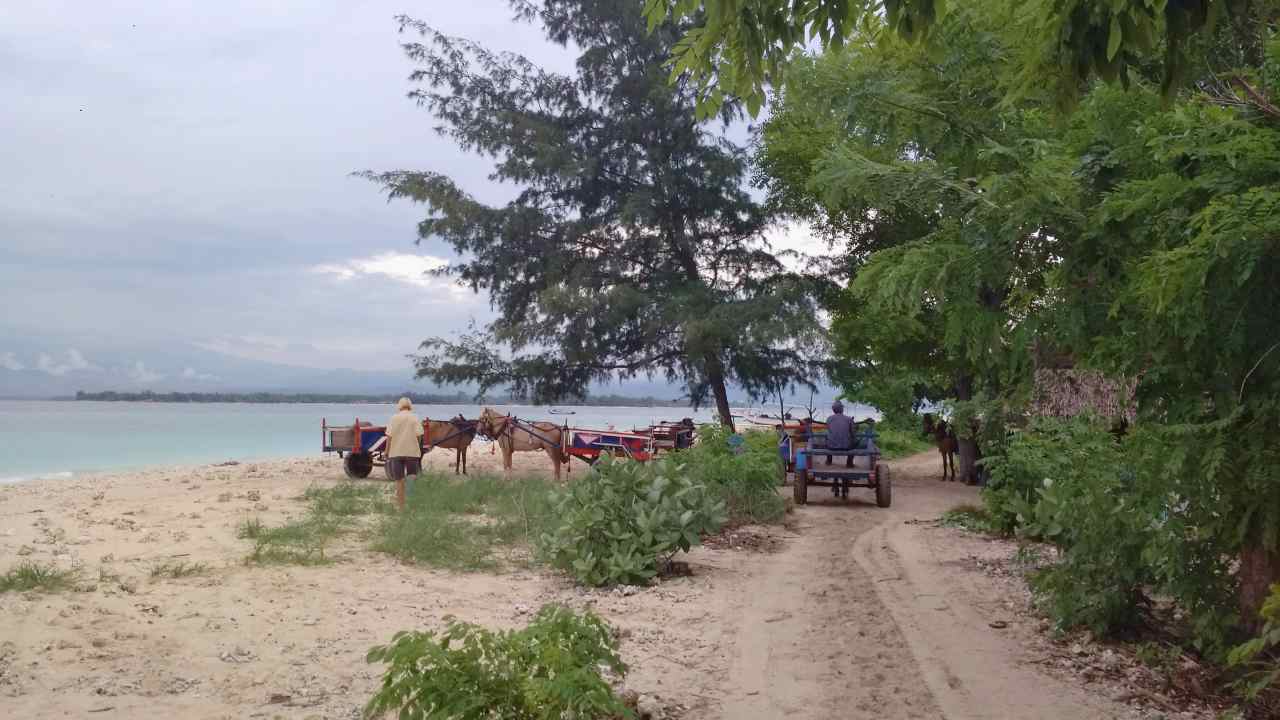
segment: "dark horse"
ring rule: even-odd
[[[958,439],[952,427],[947,421],[940,418],[936,418],[930,413],[925,413],[924,418],[924,433],[926,437],[931,437],[942,457],[943,471],[942,481],[948,480],[955,481],[957,478],[955,466],[955,455],[958,450]],[[948,478],[948,468],[950,468],[950,478]]]

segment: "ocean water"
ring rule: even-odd
[[[43,401],[0,401],[0,483],[47,477],[67,477],[86,472],[127,470],[160,465],[202,464],[230,460],[258,460],[321,454],[321,421],[347,425],[357,418],[381,425],[394,413],[394,406],[377,404],[314,404],[172,403]],[[575,414],[551,414],[548,407],[492,406],[524,419],[563,422],[582,428],[627,430],[663,420],[675,421],[688,416],[701,423],[713,420],[713,411],[674,407],[592,407],[558,406],[554,409]],[[461,414],[472,419],[479,415],[480,405],[418,405],[413,409],[421,418],[446,419]]]

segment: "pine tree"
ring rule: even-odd
[[[415,66],[411,97],[440,120],[439,130],[466,149],[494,159],[493,179],[518,186],[518,197],[502,206],[482,204],[446,175],[425,170],[368,174],[396,198],[408,198],[428,206],[429,216],[419,224],[420,239],[441,238],[462,256],[447,271],[478,292],[487,292],[499,318],[484,328],[454,339],[429,338],[417,360],[419,375],[441,383],[477,382],[481,391],[504,384],[538,402],[583,396],[592,382],[657,373],[685,384],[695,405],[712,396],[722,422],[731,424],[727,390],[731,382],[758,398],[795,384],[810,386],[825,342],[816,320],[811,283],[787,269],[763,236],[770,217],[743,187],[749,159],[745,150],[696,120],[694,91],[670,81],[663,64],[682,28],[648,32],[637,3],[624,0],[514,0],[517,17],[542,24],[550,41],[581,48],[574,76],[552,73],[515,54],[493,52],[471,41],[444,36],[422,22],[401,17],[402,28],[422,37],[403,46]],[[736,118],[736,107],[725,105],[722,120]]]

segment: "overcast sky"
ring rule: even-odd
[[[484,201],[502,202],[514,191],[488,182],[489,162],[461,151],[432,130],[433,118],[406,98],[411,65],[401,52],[396,14],[407,13],[451,34],[473,38],[495,49],[520,52],[551,69],[572,72],[573,52],[546,42],[538,27],[514,22],[505,0],[115,0],[106,3],[45,1],[0,3],[0,209],[0,379],[4,393],[36,380],[64,379],[68,387],[113,386],[120,377],[133,386],[212,383],[217,377],[189,353],[166,361],[161,349],[210,350],[238,358],[319,368],[343,367],[410,372],[407,356],[424,337],[449,334],[490,317],[487,299],[422,273],[452,257],[439,241],[415,246],[415,225],[424,211],[402,200],[389,205],[374,184],[349,175],[356,170],[427,169],[448,173]]]
[[[534,26],[513,23],[502,0],[276,0],[60,2],[0,3],[0,168],[0,365],[35,367],[46,353],[55,368],[80,362],[70,351],[102,341],[196,345],[243,357],[303,365],[400,368],[422,337],[459,330],[472,317],[488,319],[487,300],[421,275],[450,254],[440,244],[413,245],[421,209],[404,202],[388,205],[375,185],[348,175],[357,170],[430,169],[451,173],[481,197],[499,202],[507,193],[487,182],[488,163],[462,153],[432,131],[432,118],[405,98],[411,66],[400,51],[395,14],[408,12],[451,34],[472,37],[498,49],[519,51],[552,68],[571,69],[570,52],[545,42]]]

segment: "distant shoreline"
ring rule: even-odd
[[[53,401],[188,403],[321,404],[393,404],[401,397],[408,397],[417,405],[470,405],[483,404],[506,405],[530,405],[527,399],[504,396],[495,397],[487,396],[476,398],[461,393],[445,396],[414,393],[378,394],[372,395],[354,394],[298,393],[157,393],[149,391],[137,392],[90,392],[78,391],[74,397],[49,398]],[[562,404],[583,407],[688,407],[688,402],[683,400],[669,400],[647,397],[640,398],[610,395],[603,395],[579,399],[573,399]],[[543,405],[550,408],[558,405]]]

